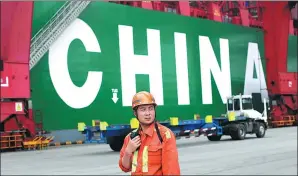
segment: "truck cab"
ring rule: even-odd
[[[253,101],[258,99],[253,99],[254,96],[250,95],[242,95],[240,94],[228,97],[227,96],[226,111],[226,117],[214,119],[216,123],[222,126],[223,130],[223,135],[229,135],[234,140],[242,140],[246,138],[246,134],[255,134],[259,138],[264,138],[265,134],[268,127],[267,116],[267,100],[263,98],[263,113],[259,112],[254,109],[254,102],[256,102],[256,106],[262,102],[262,98],[260,101]],[[220,140],[221,136],[219,135],[217,136],[208,136],[209,141],[216,141]]]
[[[253,119],[258,120],[264,120],[267,124],[267,101],[265,98],[263,101],[264,107],[264,111],[261,113],[254,109],[253,100],[253,99],[252,95],[243,95],[239,94],[239,95],[232,96],[227,98],[227,102],[226,106],[227,110],[227,115],[231,114],[229,113],[235,113],[233,114],[237,117],[244,117]]]

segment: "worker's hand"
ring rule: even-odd
[[[131,139],[130,140],[128,143],[128,144],[126,148],[126,152],[131,153],[132,153],[141,145],[141,141],[140,136],[136,136],[135,138]]]

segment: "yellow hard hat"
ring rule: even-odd
[[[155,101],[155,99],[151,93],[144,91],[142,91],[137,93],[133,96],[132,103],[132,109],[135,109],[137,106],[142,105],[146,105],[153,104],[155,106],[157,105]]]

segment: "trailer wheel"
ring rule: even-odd
[[[123,145],[125,136],[116,136],[108,138],[108,142],[110,147],[113,151],[118,151],[116,152],[120,151]]]
[[[211,141],[220,141],[220,140],[222,136],[220,135],[218,136],[207,136],[208,140]]]
[[[263,138],[265,135],[266,131],[265,124],[261,122],[260,121],[257,125],[256,137],[259,138]]]
[[[233,127],[232,131],[231,129],[231,138],[234,140],[244,140],[246,135],[246,129],[244,125],[242,124],[235,124]]]

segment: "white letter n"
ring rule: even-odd
[[[199,36],[200,58],[201,74],[202,94],[203,100],[203,104],[212,104],[212,97],[211,76],[211,72],[213,76],[223,103],[226,103],[226,97],[231,95],[231,86],[230,71],[229,52],[228,39],[220,39],[220,50],[221,66],[221,70],[220,68],[211,44],[209,38],[204,36]]]
[[[148,74],[150,82],[150,91],[153,95],[158,105],[163,105],[163,96],[162,73],[161,61],[160,42],[160,35],[159,30],[147,29],[148,56],[134,54],[133,32],[133,28],[131,26],[119,25],[119,42],[120,56],[121,72],[122,94],[122,100],[123,106],[131,106],[131,103],[133,96],[136,92],[136,83],[135,74]]]

